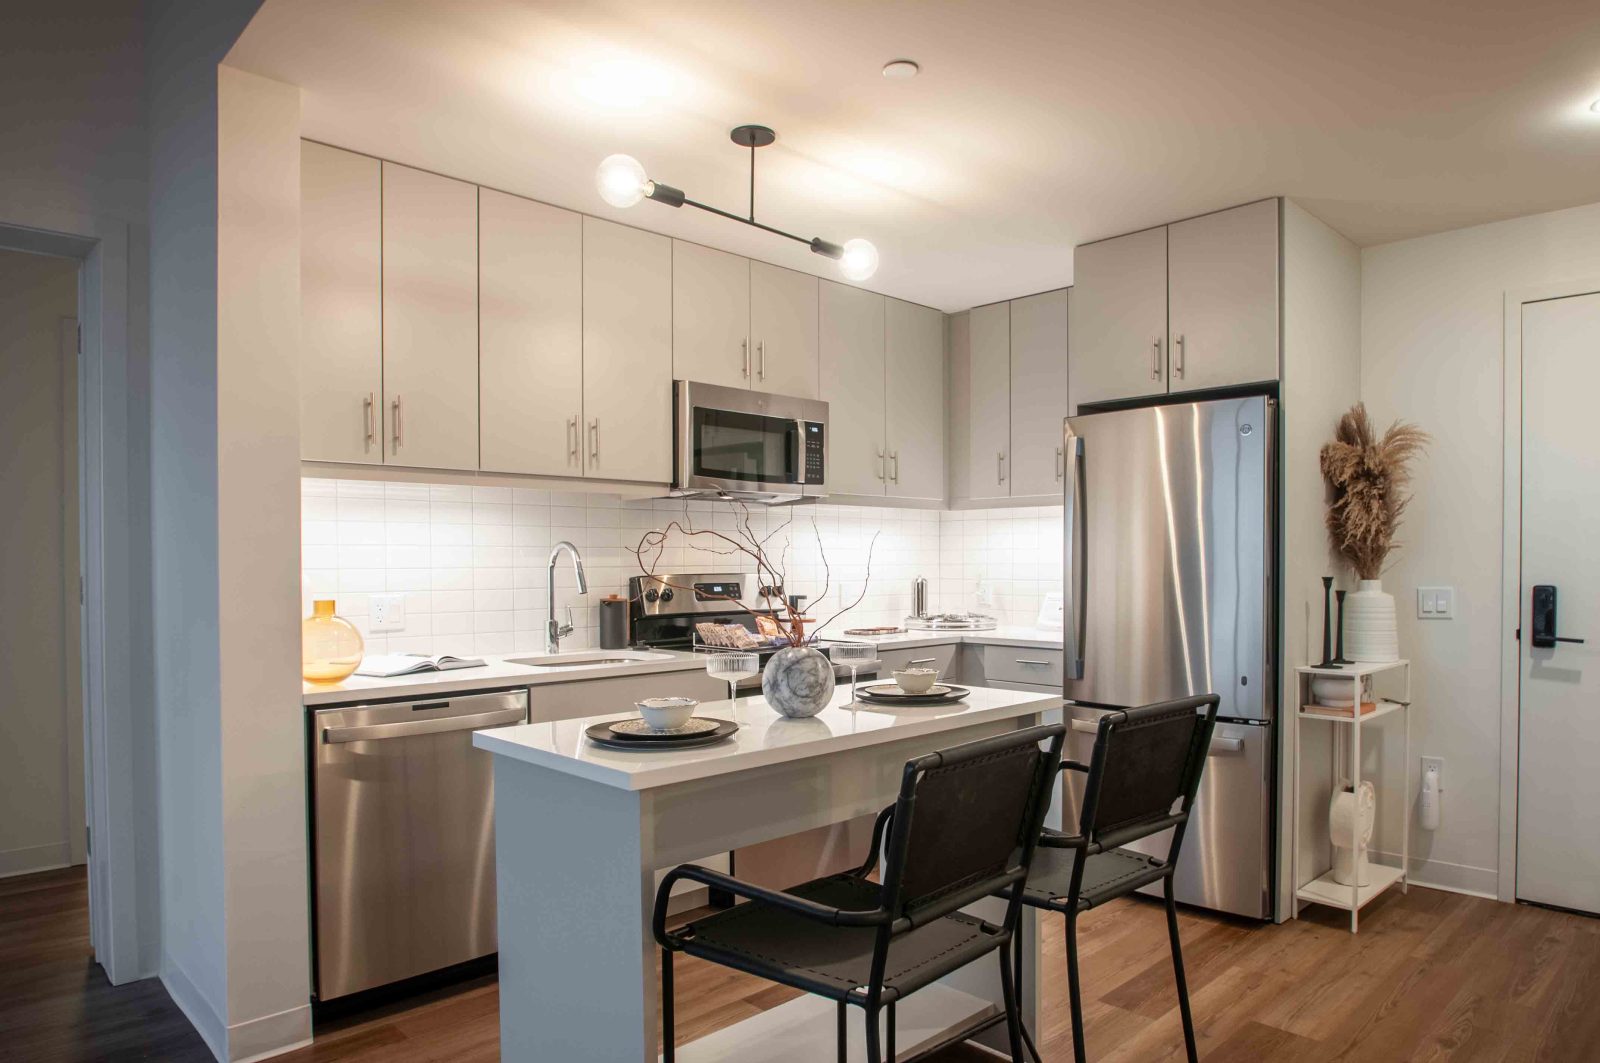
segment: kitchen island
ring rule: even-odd
[[[904,763],[914,756],[1033,724],[1062,706],[1059,697],[978,687],[959,705],[852,710],[846,686],[819,716],[806,720],[783,719],[757,697],[703,704],[698,714],[738,722],[741,730],[719,745],[672,752],[637,753],[600,749],[583,737],[586,726],[619,714],[476,732],[473,743],[495,756],[501,1058],[508,1061],[575,1059],[633,1062],[658,1059],[657,952],[649,927],[657,869],[876,812],[897,796]],[[681,1047],[684,1063],[825,1059],[833,1052],[833,1003],[804,996]],[[1000,1005],[996,964],[982,962],[914,995],[898,1007],[898,1043],[905,1055]],[[1035,1011],[1037,947],[1033,913],[1023,910],[1024,1018],[1031,1022]],[[852,1039],[860,1055],[862,1016],[852,1013]],[[992,901],[973,910],[998,919],[999,905]]]

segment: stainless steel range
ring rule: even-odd
[[[755,614],[779,617],[786,590],[782,587],[762,587],[756,574],[729,572],[674,572],[634,576],[629,579],[629,642],[642,648],[682,650],[705,653],[729,652],[726,648],[704,645],[698,637],[695,625],[703,623],[736,624],[753,633],[756,629]],[[758,654],[763,665],[780,647],[766,647],[744,651]],[[740,691],[760,689],[759,676],[741,682]],[[859,670],[860,679],[875,678],[878,672],[873,664]],[[821,652],[829,655],[832,642],[820,639],[812,644]],[[835,676],[848,679],[848,669],[835,664]]]

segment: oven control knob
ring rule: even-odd
[[[659,595],[660,601],[664,603],[672,601],[674,594],[673,590],[669,588],[662,590]]]
[[[659,592],[656,589],[652,588],[645,592],[644,599],[647,603],[655,603],[660,596]]]

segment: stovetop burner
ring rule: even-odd
[[[991,630],[997,627],[997,620],[993,617],[981,614],[960,612],[952,612],[906,618],[904,625],[908,630],[967,630],[972,631]]]

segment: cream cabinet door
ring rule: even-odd
[[[1168,263],[1170,354],[1169,391],[1176,392],[1277,380],[1279,375],[1279,201],[1268,199],[1173,224],[1168,227]]]
[[[558,476],[582,476],[583,376],[582,283],[582,215],[486,188],[480,190],[479,304],[479,402],[481,467],[486,470]]]
[[[828,493],[844,495],[883,495],[887,461],[884,446],[885,385],[885,297],[858,288],[824,280],[819,281],[819,351],[821,396],[829,405],[825,479]]]
[[[1074,405],[1166,393],[1167,389],[1167,227],[1159,227],[1075,248],[1073,355],[1069,367],[1070,389]]]
[[[886,359],[885,440],[888,452],[886,493],[893,497],[942,501],[945,496],[945,349],[943,316],[939,311],[891,298],[886,300],[885,339]]]
[[[967,466],[966,486],[968,498],[977,499],[1010,497],[1012,472],[1010,429],[1010,304],[1002,302],[974,308],[969,313],[969,352],[967,370],[967,451],[964,456]]]
[[[1068,413],[1068,338],[1070,289],[1062,289],[1011,301],[1010,312],[1011,496],[1060,496],[1063,482],[1063,422]]]
[[[302,330],[301,353],[301,453],[306,460],[377,463],[383,461],[382,403],[382,262],[381,163],[376,159],[311,142],[301,143],[302,236],[301,241]]]
[[[478,411],[477,186],[385,162],[383,166],[383,326],[386,460],[391,464],[442,469],[478,468]]]
[[[583,219],[584,475],[598,478],[666,483],[671,479],[672,445],[672,242],[665,237],[587,216]]]
[[[672,303],[672,373],[675,378],[733,387],[752,387],[755,380],[752,344],[750,340],[750,260],[685,241],[673,240],[671,281]]]
[[[818,397],[818,303],[819,279],[814,276],[752,260],[750,264],[750,340],[753,346],[754,389],[766,392],[808,398]]]

